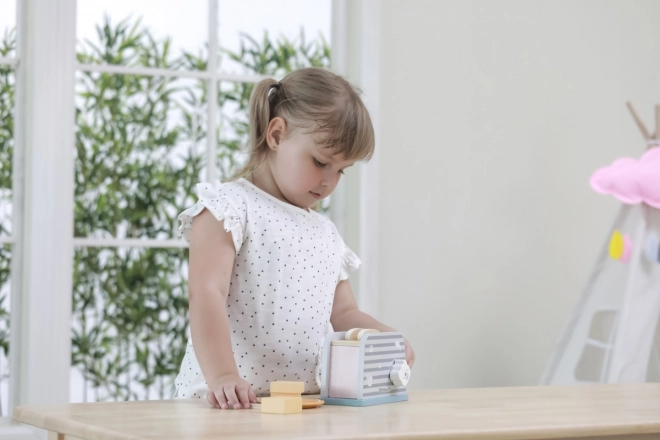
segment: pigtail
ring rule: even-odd
[[[260,81],[255,85],[250,96],[249,107],[249,148],[250,156],[246,165],[234,175],[232,181],[250,175],[262,162],[265,159],[268,149],[266,138],[268,125],[270,121],[274,116],[274,108],[277,104],[277,97],[278,93],[281,89],[281,84],[273,79],[269,78]]]
[[[257,151],[266,146],[266,133],[268,125],[272,117],[271,101],[274,101],[273,94],[279,87],[279,83],[273,79],[265,79],[256,84],[252,92],[249,105],[250,143],[251,151]]]

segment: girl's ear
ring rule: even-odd
[[[286,122],[283,118],[279,117],[274,117],[269,123],[266,135],[266,140],[268,145],[272,150],[276,150],[280,144],[282,140],[286,135],[287,126]]]

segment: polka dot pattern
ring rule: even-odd
[[[219,220],[224,220],[224,228],[232,234],[236,252],[226,309],[229,320],[233,353],[241,376],[249,382],[258,396],[268,395],[270,382],[277,380],[301,381],[305,383],[305,393],[320,393],[315,380],[315,373],[321,341],[330,328],[329,320],[337,284],[360,266],[360,260],[344,243],[335,226],[328,218],[312,210],[306,210],[277,199],[243,178],[235,182],[212,185],[204,182],[197,185],[199,201],[179,216],[181,234],[188,240],[193,218],[206,208]],[[204,398],[208,390],[190,339],[176,382],[177,398]]]

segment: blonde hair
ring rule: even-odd
[[[360,91],[343,78],[322,68],[304,68],[289,73],[279,82],[273,79],[265,79],[256,84],[251,94],[249,108],[249,159],[246,165],[235,174],[233,180],[250,175],[265,159],[270,151],[266,139],[268,125],[273,118],[282,117],[290,127],[310,127],[312,132],[323,133],[322,145],[332,149],[334,154],[343,153],[345,160],[368,160],[372,157],[375,145],[375,136],[370,116],[360,97]]]

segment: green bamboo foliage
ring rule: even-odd
[[[208,81],[79,71],[76,78],[75,205],[74,229],[76,237],[169,239],[178,237],[176,215],[195,202],[194,185],[204,178],[206,164]],[[112,248],[78,247],[74,255],[74,284],[72,310],[72,365],[81,372],[85,382],[85,400],[126,400],[170,397],[187,341],[188,325],[187,276],[188,250],[179,248]],[[114,24],[107,17],[97,28],[96,40],[79,42],[77,57],[80,64],[107,64],[192,70],[206,70],[207,56],[204,50],[173,54],[170,39],[157,40],[139,20],[126,19]],[[230,65],[241,73],[282,76],[294,69],[307,66],[328,67],[331,52],[323,37],[308,42],[302,31],[296,39],[272,38],[265,32],[260,40],[243,34],[238,52],[221,49],[221,65]],[[252,83],[222,83],[216,98],[220,108],[216,165],[221,179],[227,179],[244,160],[243,149],[247,140],[247,109]],[[14,78],[11,69],[0,66],[0,188],[10,188],[13,135]],[[7,300],[0,296],[0,345],[6,356],[9,341]],[[9,280],[9,247],[0,248],[0,287]],[[7,33],[0,47],[0,57],[15,49],[14,33]]]

